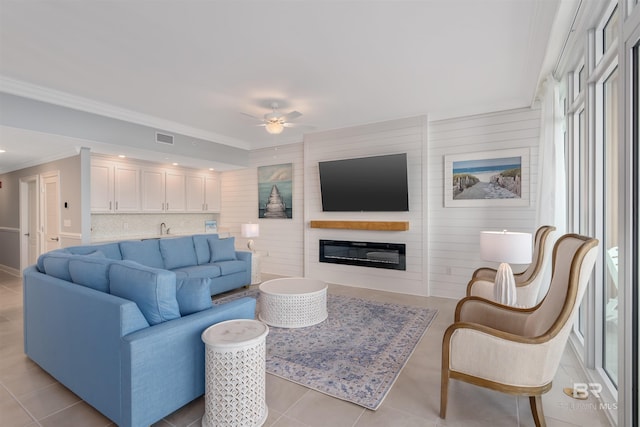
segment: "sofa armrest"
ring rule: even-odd
[[[122,340],[123,361],[122,408],[124,425],[150,425],[204,393],[204,379],[205,347],[200,335],[206,328],[222,321],[243,318],[253,319],[255,315],[256,299],[245,297],[184,317],[152,326],[125,336]]]
[[[120,413],[120,403],[117,398],[121,387],[120,381],[121,361],[119,349],[122,336],[140,329],[145,329],[149,326],[134,302],[40,273],[33,266],[24,270],[24,346],[26,355],[67,387],[108,417],[116,421]]]

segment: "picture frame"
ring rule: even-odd
[[[528,148],[511,149],[449,155],[444,155],[444,207],[452,207],[530,206],[530,156]]]
[[[265,166],[261,166],[257,168],[258,180],[258,218],[275,219],[291,219],[293,216],[293,163]]]

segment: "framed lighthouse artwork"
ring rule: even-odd
[[[275,165],[258,167],[258,197],[259,201],[258,214],[258,218],[285,219],[292,218],[292,203],[293,163]]]

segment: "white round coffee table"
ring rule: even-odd
[[[311,326],[324,321],[327,317],[327,285],[323,281],[305,278],[280,278],[263,282],[259,287],[260,292],[259,303],[260,307],[259,318],[268,325],[283,328],[297,328]]]

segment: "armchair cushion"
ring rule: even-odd
[[[111,294],[130,300],[135,302],[150,325],[153,325],[181,317],[176,295],[176,282],[175,273],[166,270],[149,267],[132,262],[126,263],[115,263],[111,265],[109,273]]]

